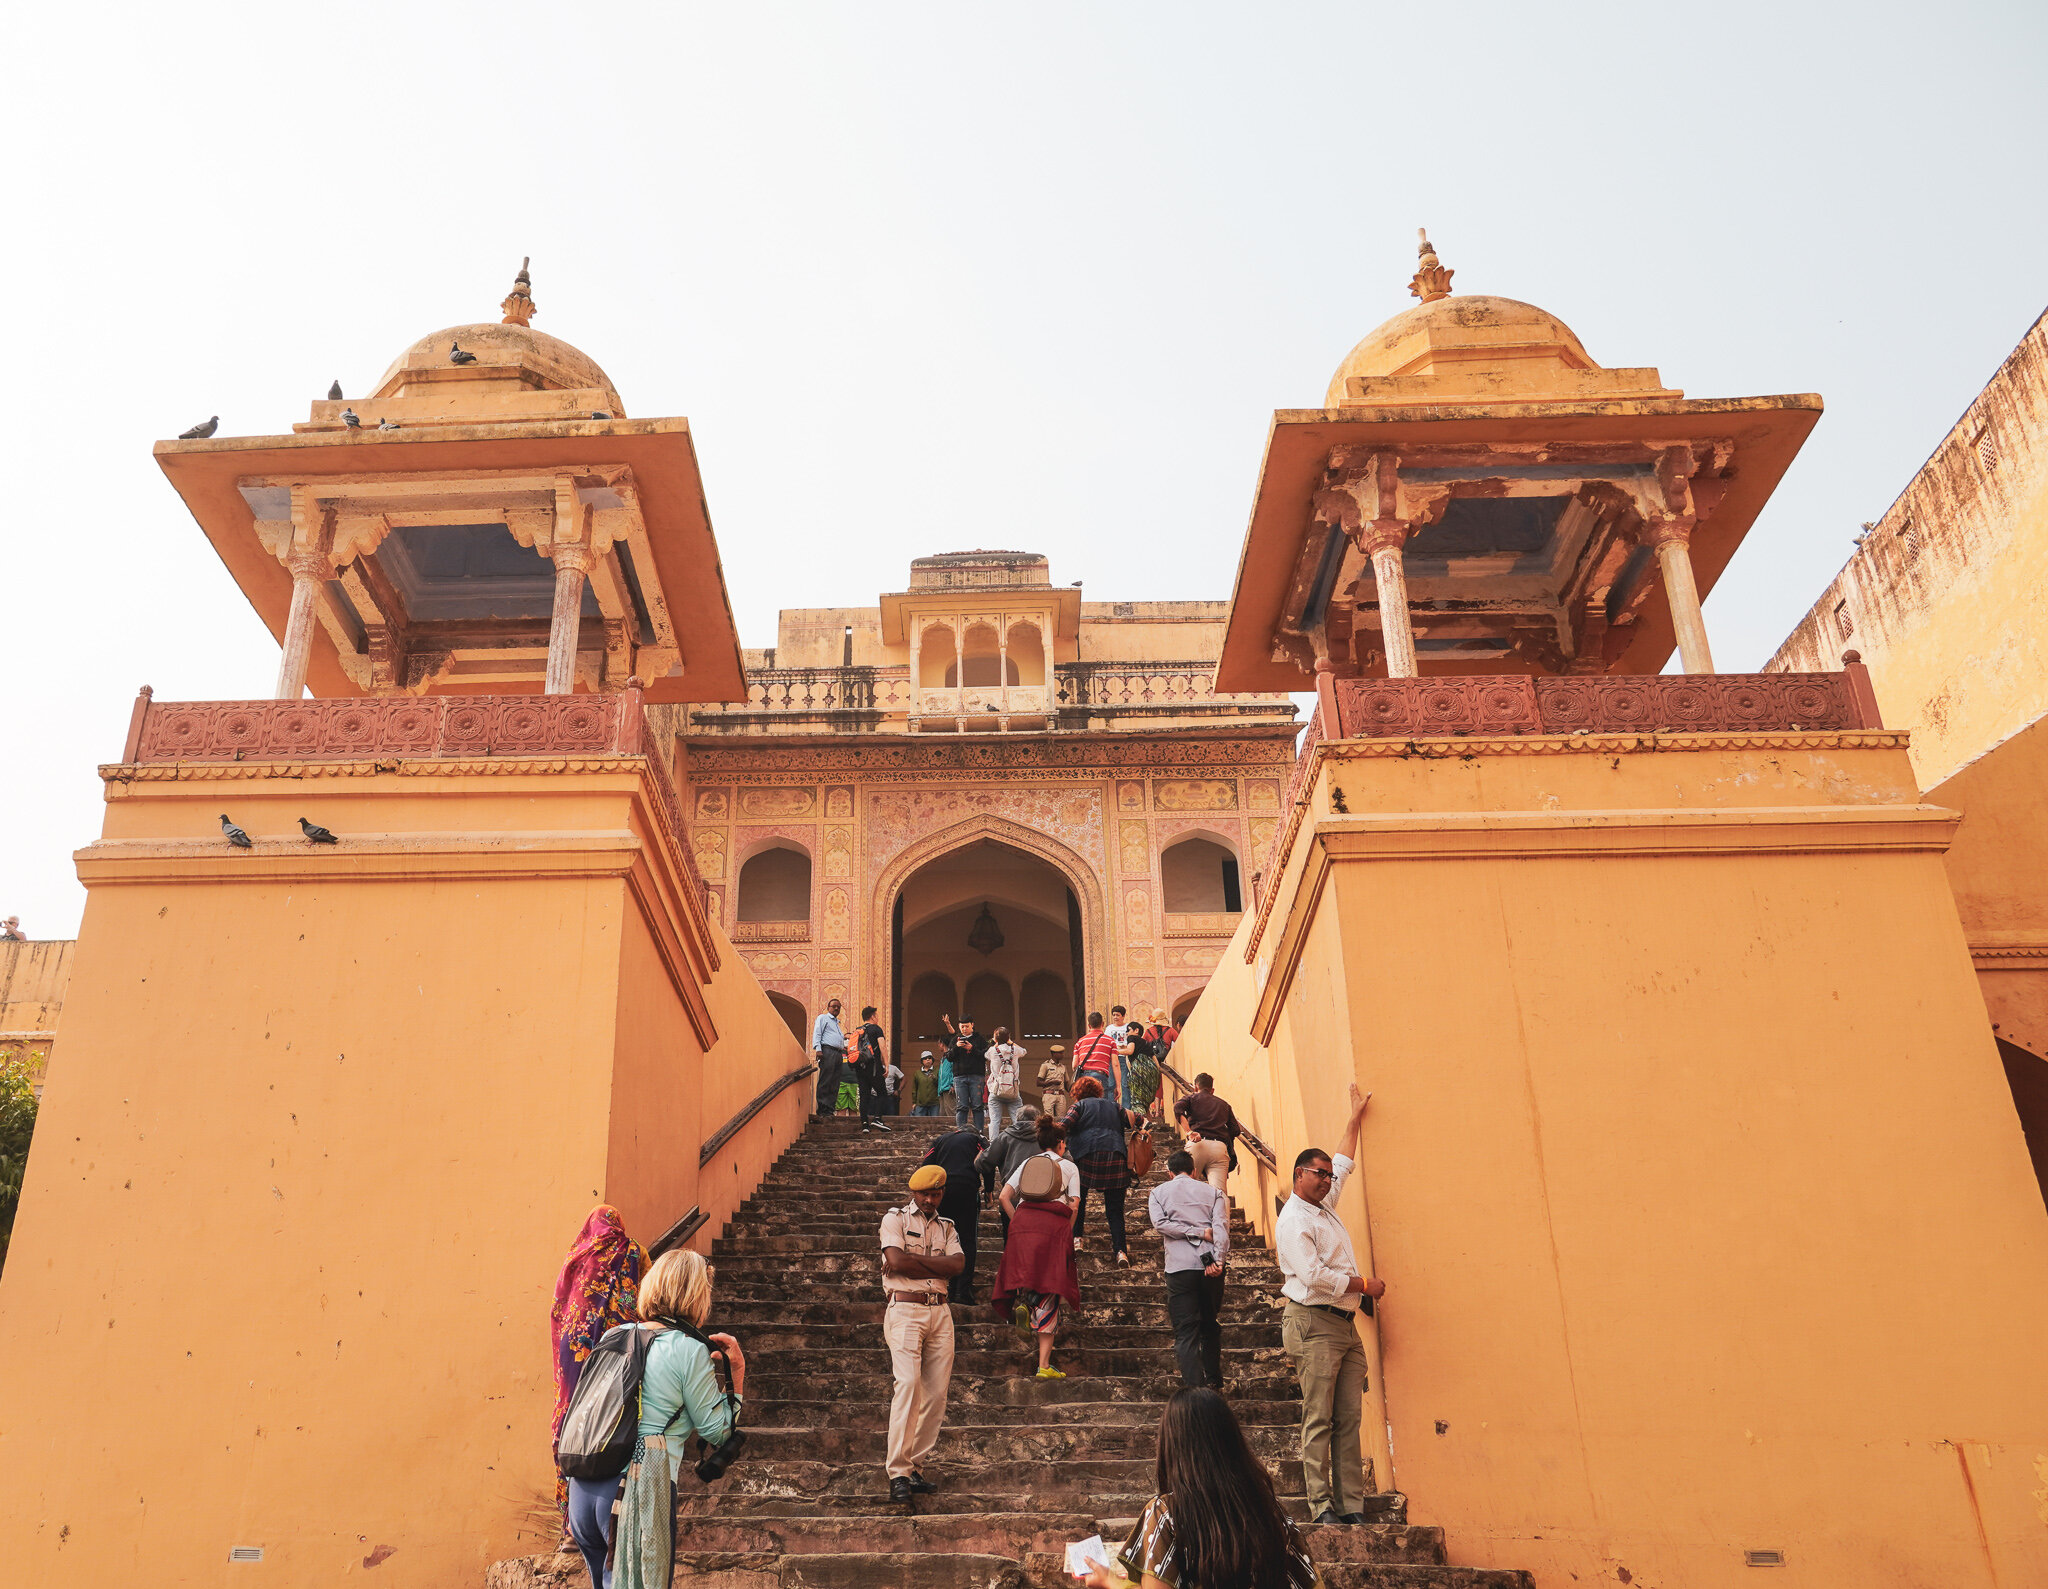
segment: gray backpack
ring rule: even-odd
[[[627,1324],[610,1328],[587,1356],[564,1418],[557,1446],[557,1468],[564,1478],[598,1480],[615,1477],[626,1469],[634,1450],[640,1415],[641,1387],[653,1334],[637,1325]]]

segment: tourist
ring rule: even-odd
[[[945,1023],[953,1035],[949,1050],[955,1094],[954,1110],[956,1126],[965,1129],[971,1121],[978,1134],[987,1130],[987,1057],[990,1039],[975,1032],[975,1020],[964,1016],[956,1028],[948,1016]]]
[[[948,1048],[940,1054],[938,1069],[938,1101],[941,1112],[950,1116],[954,1111],[955,1087],[951,1059],[951,1052]]]
[[[828,1001],[826,1009],[814,1019],[811,1035],[811,1049],[818,1067],[816,1090],[816,1111],[821,1116],[829,1116],[836,1110],[842,1069],[847,1047],[846,1039],[840,1024],[841,1001],[835,998]]]
[[[1066,1378],[1051,1362],[1062,1303],[1078,1307],[1078,1284],[1070,1221],[1080,1201],[1079,1168],[1063,1155],[1064,1131],[1057,1121],[1042,1117],[1034,1123],[1038,1151],[1026,1156],[1006,1179],[1000,1198],[1008,1232],[992,1292],[992,1303],[999,1317],[1007,1316],[1036,1339],[1039,1379]]]
[[[1228,1150],[1222,1143],[1205,1136],[1197,1129],[1189,1125],[1186,1132],[1185,1151],[1191,1156],[1196,1175],[1203,1179],[1219,1193],[1227,1193],[1227,1181],[1230,1165]]]
[[[1115,1084],[1113,1088],[1106,1085],[1104,1092],[1122,1107],[1129,1107],[1129,1059],[1132,1053],[1127,1008],[1118,1004],[1111,1008],[1107,1031],[1112,1039],[1116,1060],[1114,1068]]]
[[[1151,1225],[1162,1236],[1169,1317],[1174,1333],[1176,1358],[1184,1386],[1222,1389],[1220,1311],[1224,1294],[1224,1277],[1229,1248],[1229,1206],[1222,1192],[1196,1177],[1194,1158],[1184,1150],[1169,1155],[1167,1165],[1171,1178],[1151,1191],[1148,1208]]]
[[[1060,1116],[1066,1109],[1067,1078],[1064,1066],[1064,1048],[1060,1045],[1053,1045],[1038,1071],[1037,1079],[1042,1091],[1040,1109],[1041,1115]]]
[[[1017,1167],[1027,1158],[1038,1152],[1037,1131],[1041,1111],[1030,1105],[1022,1105],[1007,1128],[995,1136],[977,1161],[983,1189],[983,1203],[986,1207],[994,1198],[997,1189],[1006,1184]],[[1006,1209],[1002,1215],[1002,1228],[1005,1241],[1008,1235],[1009,1217]]]
[[[1361,1444],[1362,1396],[1367,1386],[1367,1358],[1356,1328],[1357,1313],[1373,1311],[1373,1299],[1385,1294],[1382,1280],[1360,1276],[1349,1232],[1333,1207],[1354,1164],[1354,1155],[1369,1098],[1353,1084],[1349,1091],[1351,1113],[1340,1150],[1334,1157],[1317,1148],[1305,1149],[1295,1160],[1293,1194],[1276,1219],[1274,1241],[1277,1262],[1284,1279],[1283,1347],[1295,1365],[1303,1398],[1301,1450],[1310,1515],[1316,1523],[1363,1523],[1364,1468]]]
[[[1322,1581],[1299,1532],[1278,1499],[1272,1477],[1252,1449],[1230,1405],[1212,1389],[1180,1389],[1169,1399],[1160,1421],[1155,1476],[1156,1493],[1133,1526],[1114,1566],[1097,1566],[1077,1580],[1086,1589],[1303,1589],[1320,1589]]]
[[[884,1336],[891,1355],[894,1380],[886,1458],[890,1501],[907,1504],[914,1495],[937,1489],[920,1470],[935,1448],[947,1400],[954,1353],[954,1323],[941,1282],[951,1282],[967,1263],[955,1224],[939,1212],[949,1179],[944,1169],[925,1164],[909,1178],[910,1202],[885,1213],[880,1232],[885,1299]]]
[[[1127,1065],[1130,1108],[1149,1118],[1155,1114],[1154,1106],[1160,1092],[1161,1074],[1157,1061],[1159,1049],[1155,1039],[1140,1021],[1132,1020],[1126,1028],[1131,1051]]]
[[[930,1117],[937,1116],[940,1096],[939,1073],[935,1065],[935,1056],[931,1050],[921,1052],[919,1069],[909,1082],[913,1116]]]
[[[1012,1041],[1007,1026],[997,1026],[993,1031],[987,1053],[987,1085],[992,1137],[1000,1136],[1015,1118],[1023,1103],[1022,1084],[1022,1062],[1027,1053],[1023,1046]]]
[[[877,1009],[871,1005],[862,1008],[860,1026],[856,1034],[856,1059],[853,1067],[858,1088],[857,1104],[862,1131],[877,1130],[887,1133],[891,1128],[880,1119],[884,1112],[885,1087],[884,1032],[875,1020]]]
[[[1222,1144],[1225,1151],[1228,1170],[1237,1170],[1235,1143],[1241,1129],[1230,1104],[1214,1095],[1214,1077],[1205,1072],[1194,1076],[1195,1091],[1185,1095],[1176,1103],[1173,1113],[1176,1122],[1184,1122],[1206,1140]]]
[[[592,1575],[593,1589],[660,1589],[670,1583],[674,1562],[673,1540],[674,1484],[691,1434],[716,1447],[733,1434],[744,1393],[746,1362],[739,1344],[730,1334],[703,1334],[711,1305],[713,1270],[701,1254],[681,1248],[662,1255],[638,1288],[638,1312],[654,1338],[648,1349],[639,1396],[638,1441],[624,1474],[607,1480],[569,1480],[572,1533]],[[730,1398],[719,1389],[712,1350],[724,1352],[731,1380]],[[618,1501],[613,1567],[606,1571],[607,1548],[613,1545],[613,1502]]]
[[[1077,1084],[1083,1074],[1094,1074],[1107,1094],[1113,1086],[1117,1062],[1116,1050],[1117,1037],[1105,1029],[1104,1016],[1099,1012],[1090,1012],[1086,1034],[1073,1045],[1074,1079]]]
[[[950,1299],[964,1305],[973,1304],[980,1207],[980,1182],[975,1163],[988,1144],[982,1136],[971,1128],[957,1128],[936,1138],[921,1163],[943,1169],[948,1177],[939,1212],[956,1225],[964,1258],[963,1268],[949,1283]]]
[[[643,1249],[627,1235],[619,1212],[609,1204],[600,1204],[586,1218],[556,1283],[550,1322],[556,1397],[551,1430],[556,1441],[587,1357],[607,1330],[638,1318],[637,1294],[648,1263]],[[558,1477],[556,1498],[566,1540],[568,1496],[567,1481]]]
[[[1125,1220],[1125,1196],[1130,1177],[1125,1132],[1143,1122],[1106,1098],[1099,1075],[1091,1071],[1078,1076],[1073,1089],[1074,1105],[1063,1121],[1069,1151],[1079,1167],[1081,1190],[1073,1221],[1073,1245],[1080,1250],[1089,1192],[1099,1192],[1116,1264],[1121,1267],[1129,1266]]]
[[[905,1080],[905,1073],[892,1056],[888,1061],[884,1073],[884,1085],[887,1098],[885,1113],[900,1116],[903,1112],[903,1084]]]

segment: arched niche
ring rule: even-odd
[[[1008,683],[1028,686],[1042,686],[1046,681],[1046,662],[1043,638],[1037,625],[1030,622],[1017,622],[1010,627],[1007,638]]]
[[[1007,979],[995,972],[980,972],[971,977],[967,983],[964,1001],[964,1012],[975,1020],[978,1033],[991,1034],[998,1025],[1009,1028],[1014,1036],[1016,1028],[1016,1016],[1013,992]]]
[[[1067,980],[1054,972],[1034,971],[1026,976],[1020,993],[1018,1040],[1064,1041],[1074,1036],[1074,1007]]]
[[[1005,683],[1000,641],[996,630],[988,624],[977,623],[968,627],[963,638],[959,682],[964,687],[993,687]],[[1007,682],[1015,682],[1014,674]]]
[[[800,1046],[809,1051],[809,1016],[797,999],[769,989],[767,996],[771,1004],[795,1037]]]
[[[1184,1028],[1202,996],[1202,990],[1197,990],[1182,996],[1171,1008],[1171,1024],[1177,1028]]]
[[[793,840],[779,839],[770,841],[742,864],[736,886],[736,922],[808,922],[811,912],[812,860],[807,850]]]
[[[958,1015],[959,1009],[957,987],[952,977],[942,972],[932,971],[918,976],[908,990],[905,1015],[905,1037],[911,1042],[927,1046],[946,1041],[948,1037],[941,1016]]]
[[[954,634],[950,627],[936,624],[927,626],[921,631],[919,649],[919,686],[924,687],[952,687],[957,681],[957,658]]]
[[[1175,841],[1161,854],[1162,908],[1168,913],[1234,913],[1243,909],[1240,864],[1234,847],[1216,836],[1191,833]]]

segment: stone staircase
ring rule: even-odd
[[[1035,1349],[986,1305],[1000,1251],[1000,1220],[992,1207],[981,1217],[976,1308],[955,1307],[956,1357],[944,1430],[927,1473],[941,1488],[904,1506],[889,1503],[883,1463],[892,1375],[882,1336],[877,1227],[943,1122],[899,1117],[890,1136],[815,1119],[717,1241],[713,1328],[731,1330],[748,1352],[747,1451],[726,1478],[707,1488],[685,1466],[679,1482],[675,1581],[716,1589],[1041,1589],[1074,1583],[1059,1570],[1065,1544],[1099,1532],[1114,1552],[1151,1493],[1159,1408],[1178,1386],[1157,1237],[1142,1214],[1147,1190],[1164,1176],[1165,1133],[1153,1173],[1130,1193],[1131,1268],[1116,1270],[1093,1198],[1081,1262],[1081,1318],[1064,1321],[1055,1361],[1067,1380],[1037,1380]],[[1277,1269],[1263,1243],[1237,1215],[1224,1322],[1227,1393],[1334,1589],[1533,1589],[1526,1573],[1447,1566],[1441,1529],[1409,1526],[1392,1503],[1368,1526],[1308,1526],[1298,1445],[1299,1396],[1280,1342]],[[489,1571],[488,1589],[580,1589],[589,1582],[579,1556],[568,1554],[500,1562]]]

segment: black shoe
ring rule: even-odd
[[[926,1479],[918,1472],[914,1471],[907,1480],[899,1481],[905,1483],[912,1494],[929,1494],[936,1493],[938,1487]]]
[[[1348,1525],[1365,1525],[1368,1521],[1362,1512],[1354,1512],[1347,1514],[1342,1514],[1340,1521]]]
[[[910,1478],[891,1478],[889,1485],[889,1499],[892,1504],[910,1504],[912,1497],[912,1486]]]
[[[1346,1520],[1331,1509],[1326,1508],[1311,1519],[1312,1523],[1318,1525],[1334,1525],[1342,1523]],[[892,1498],[894,1493],[894,1487],[892,1483]],[[893,1481],[898,1484],[906,1481]]]
[[[879,1120],[869,1122],[873,1129],[881,1131],[885,1133],[890,1133],[892,1128]]]

